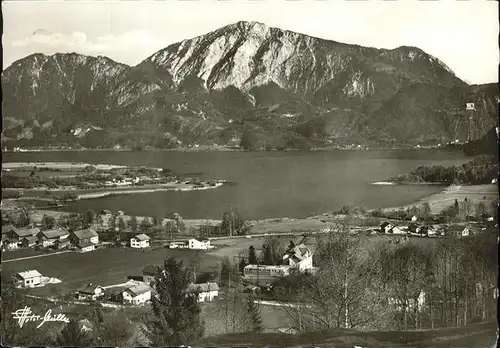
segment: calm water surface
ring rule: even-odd
[[[396,185],[392,186],[372,185],[373,182],[383,181],[422,165],[451,165],[465,163],[468,159],[457,151],[417,150],[381,151],[328,151],[306,152],[86,152],[59,152],[3,153],[3,162],[48,161],[71,161],[128,165],[139,165],[169,168],[180,174],[198,175],[203,179],[222,179],[236,183],[211,190],[187,192],[161,192],[124,195],[77,201],[65,208],[70,211],[80,211],[86,209],[102,209],[123,210],[127,214],[143,216],[163,216],[175,211],[185,218],[220,218],[223,211],[232,206],[236,207],[247,220],[274,217],[306,217],[316,213],[329,212],[345,205],[362,205],[368,208],[389,207],[410,203],[441,190],[440,186],[414,185]]]

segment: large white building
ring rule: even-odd
[[[215,297],[219,296],[219,287],[217,283],[212,283],[208,283],[194,284],[190,284],[185,292],[193,294],[198,294],[198,302],[208,302],[214,300]]]
[[[123,303],[128,304],[138,305],[142,305],[151,300],[152,288],[145,283],[140,282],[122,291]]]
[[[21,272],[17,273],[15,277],[18,281],[22,287],[28,288],[35,287],[41,285],[42,275],[36,270],[28,270],[30,271]]]
[[[189,245],[189,249],[202,250],[206,250],[210,248],[210,240],[207,238],[193,238],[188,241]]]
[[[130,246],[133,248],[146,248],[150,246],[150,237],[145,234],[140,234],[133,237],[130,240]]]
[[[293,246],[286,251],[283,257],[283,261],[288,263],[290,267],[296,268],[302,271],[313,269],[313,254],[310,249],[303,244],[297,246]]]

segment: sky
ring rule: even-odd
[[[245,1],[229,0],[101,1],[72,0],[68,1],[8,1],[2,1],[3,19],[3,67],[7,67],[15,61],[33,53],[51,54],[73,52],[95,56],[103,55],[119,62],[134,65],[170,44],[206,33],[228,24],[243,20],[260,22],[270,26],[346,43],[390,49],[404,45],[418,47],[441,60],[453,70],[457,76],[469,83],[498,82],[499,51],[498,46],[498,2],[490,0],[396,0],[392,1],[372,0],[249,0]]]

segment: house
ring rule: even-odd
[[[133,237],[130,240],[130,246],[133,248],[146,248],[150,246],[150,237],[145,234],[140,234]]]
[[[94,301],[103,297],[104,297],[104,290],[101,286],[92,284],[93,283],[90,283],[78,290],[78,300],[90,300]]]
[[[425,309],[426,299],[426,294],[424,291],[420,291],[416,297],[410,298],[406,300],[406,309],[411,311],[412,310],[416,310],[420,312],[421,311]],[[391,305],[395,307],[397,311],[402,311],[403,309],[403,304],[404,304],[401,300],[394,298],[389,298],[389,305]]]
[[[395,226],[388,222],[384,222],[380,225],[380,229],[381,233],[391,233],[390,231],[394,228],[394,227]]]
[[[151,265],[147,265],[143,270],[143,281],[147,284],[151,284],[154,280],[156,275],[161,268],[158,266]]]
[[[7,237],[10,241],[15,241],[19,242],[23,237],[29,237],[36,236],[40,231],[40,229],[36,228],[15,228],[14,226],[10,225],[9,226],[3,227],[2,228],[2,235]]]
[[[415,234],[423,234],[422,227],[415,223],[410,223],[408,226],[408,232]]]
[[[16,239],[12,239],[3,236],[2,243],[2,248],[4,248],[8,250],[17,250],[19,245],[19,243]]]
[[[411,217],[411,221],[414,222],[416,222],[418,219],[418,217],[414,215]]]
[[[273,282],[278,279],[286,276],[290,274],[290,270],[292,267],[288,265],[273,266],[265,265],[248,265],[244,267],[243,274],[243,282],[247,284],[259,285],[260,286],[268,282]]]
[[[107,215],[108,217],[112,215],[112,211],[108,209],[103,209],[102,211],[101,209],[100,215]]]
[[[29,288],[37,286],[41,284],[42,276],[37,270],[28,270],[30,271],[20,272],[15,275],[15,277],[22,287]]]
[[[291,267],[297,268],[301,271],[314,268],[313,267],[312,259],[313,255],[309,248],[308,248],[303,244],[296,246],[293,244],[291,244],[289,249],[285,253],[283,257],[283,262],[288,262]]]
[[[189,243],[185,241],[174,241],[169,243],[169,248],[172,249],[182,249],[189,248]]]
[[[21,240],[19,242],[19,246],[24,247],[22,248],[32,247],[36,245],[37,241],[38,240],[36,236],[28,236],[21,238]]]
[[[70,232],[69,238],[74,245],[77,245],[82,243],[89,244],[89,243],[94,244],[98,244],[99,242],[99,238],[97,233],[94,229],[90,228],[86,229],[74,231]]]
[[[53,244],[54,247],[58,249],[65,249],[70,247],[71,245],[70,241],[66,239],[67,240],[56,240]]]
[[[125,211],[119,210],[117,212],[118,217],[119,216],[124,216],[125,213],[123,212]]]
[[[145,283],[140,282],[122,291],[122,295],[123,303],[127,304],[140,305],[144,304],[151,300],[152,288]]]
[[[463,226],[456,224],[449,226],[447,230],[446,231],[446,235],[451,236],[457,238],[464,237],[468,237],[471,233],[470,229],[466,226]]]
[[[88,242],[83,242],[76,245],[76,246],[79,251],[83,253],[86,252],[94,251],[95,249],[95,244]]]
[[[57,229],[47,230],[39,232],[37,235],[39,243],[44,246],[48,246],[53,244],[57,240],[62,241],[66,240],[69,236],[69,234],[65,229],[59,228]]]
[[[198,302],[207,302],[212,301],[215,297],[219,296],[219,287],[217,283],[213,283],[207,282],[208,283],[194,284],[189,284],[186,292],[189,294],[198,294]]]
[[[193,239],[189,239],[188,244],[189,242],[189,249],[200,250],[206,250],[210,248],[210,240],[207,238],[191,238]]]

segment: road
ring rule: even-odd
[[[68,253],[73,252],[71,251],[63,251],[59,252],[51,253],[41,255],[37,255],[33,256],[25,257],[14,259],[6,260],[2,260],[3,263],[18,261],[30,259],[37,258],[46,257],[59,254]]]

